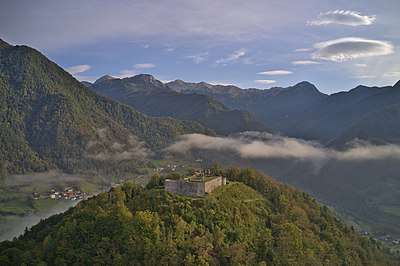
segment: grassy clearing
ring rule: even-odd
[[[2,202],[0,202],[0,214],[3,215],[22,215],[33,211],[30,202],[27,197],[20,197],[13,200]]]
[[[150,178],[149,176],[141,176],[134,178],[134,180],[133,181],[139,184],[139,185],[144,186],[149,182]]]
[[[87,194],[92,194],[98,191],[99,191],[100,187],[98,184],[90,183],[83,181],[79,182],[78,182],[77,186],[79,190],[86,193]]]
[[[33,204],[36,211],[38,211],[44,213],[50,212],[52,210],[61,208],[70,204],[70,202],[63,200],[44,199],[38,199],[40,200],[35,200]]]
[[[228,201],[237,202],[253,202],[258,200],[262,200],[264,198],[259,193],[247,186],[242,183],[234,182],[230,182],[230,183],[224,186],[220,186],[215,189],[209,196],[210,197],[221,199]]]
[[[29,207],[28,201],[26,197],[19,197],[19,198],[12,200],[4,202],[0,202],[0,209],[7,208],[16,208],[25,207]]]

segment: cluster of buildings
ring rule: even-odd
[[[379,238],[381,241],[388,242],[392,243],[394,245],[398,245],[400,244],[400,240],[399,239],[395,239],[393,238],[389,235],[386,235],[382,236]]]
[[[185,166],[183,165],[169,164],[164,167],[160,167],[153,170],[158,173],[163,172],[174,172],[178,169],[181,168],[185,168]]]
[[[380,239],[378,240],[389,243],[395,245],[400,245],[400,239],[397,239],[387,234],[379,237],[376,237],[376,239]],[[364,231],[363,234],[363,236],[368,237],[374,237],[373,234],[367,231]]]
[[[85,193],[77,190],[75,190],[71,187],[69,187],[61,191],[51,190],[51,192],[39,193],[34,193],[33,195],[33,199],[37,200],[38,199],[46,199],[48,198],[56,200],[69,200],[73,201],[85,199],[86,195]]]

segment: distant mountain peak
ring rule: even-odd
[[[109,75],[105,75],[101,77],[94,82],[94,84],[96,84],[109,80],[117,79]]]
[[[313,86],[315,85],[311,83],[308,81],[305,80],[301,81],[294,86]]]
[[[142,81],[150,83],[155,83],[153,82],[159,81],[155,79],[155,77],[149,74],[139,74],[137,75],[136,75],[132,77],[128,78],[129,80],[136,81]]]
[[[400,90],[400,80],[398,81],[396,81],[398,82],[394,84],[393,87],[394,88],[399,88]]]
[[[141,74],[128,78],[124,79],[125,81],[133,83],[139,85],[145,86],[149,86],[152,88],[165,88],[166,86],[162,82],[158,80],[153,76],[149,74]]]
[[[293,86],[294,87],[311,87],[316,88],[315,85],[314,85],[311,83],[307,81],[302,81]]]
[[[168,83],[175,84],[184,85],[187,83],[185,81],[178,79],[175,80],[171,82]]]
[[[287,88],[290,89],[295,89],[296,91],[307,92],[316,92],[321,93],[316,87],[315,85],[307,81],[302,81],[293,86]]]

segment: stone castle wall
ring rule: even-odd
[[[226,184],[226,179],[222,177],[217,177],[213,179],[206,182],[193,182],[185,180],[175,180],[165,179],[165,190],[172,194],[176,194],[195,197],[205,197],[209,193],[213,191],[217,187]]]
[[[206,193],[209,193],[213,191],[213,190],[219,186],[223,185],[222,180],[224,179],[221,177],[217,177],[217,178],[210,180],[204,183],[204,189]]]
[[[198,182],[190,182],[183,180],[167,180],[169,179],[165,180],[165,190],[170,193],[195,197],[203,197],[205,196],[204,183]]]

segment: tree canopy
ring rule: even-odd
[[[362,237],[350,227],[343,224],[325,207],[320,206],[311,197],[288,186],[274,181],[252,169],[241,169],[232,167],[222,173],[230,180],[228,185],[219,187],[205,198],[194,198],[169,194],[161,187],[148,189],[129,183],[93,197],[62,214],[53,216],[41,222],[16,240],[1,242],[0,247],[0,262],[5,265],[13,265],[23,263],[34,265],[56,265],[67,264],[90,265],[94,264],[111,265],[272,265],[394,265],[396,261],[382,250],[372,239]]]

